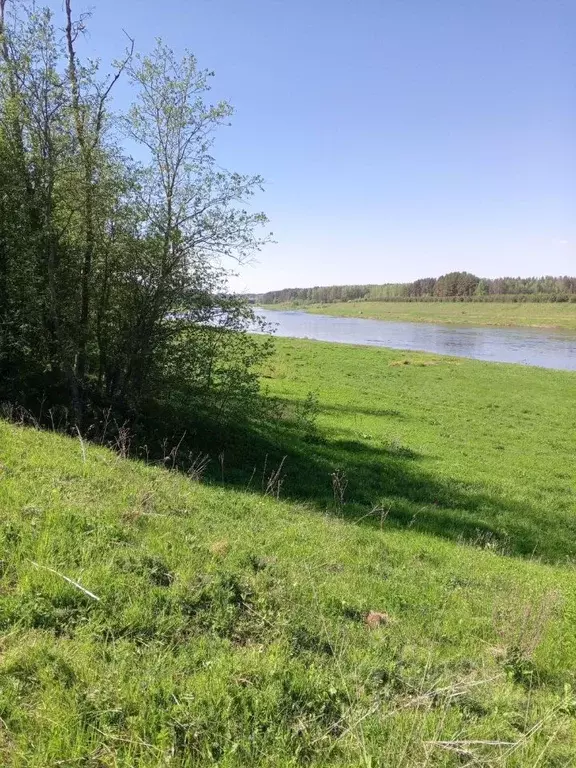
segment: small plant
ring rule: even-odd
[[[163,455],[162,464],[167,467],[173,470],[177,468],[178,455],[183,441],[186,435],[186,431],[184,431],[178,443],[168,450],[168,439],[164,438],[162,445],[162,451]]]
[[[317,393],[310,391],[303,402],[298,407],[297,415],[299,426],[304,433],[305,437],[309,439],[315,435],[316,431],[316,423],[319,412],[319,399]]]
[[[345,496],[348,485],[348,480],[344,471],[340,470],[337,470],[331,474],[334,500],[336,506],[339,511],[343,508],[345,501]]]
[[[131,434],[129,428],[125,425],[121,425],[118,430],[113,446],[116,450],[120,458],[128,458],[130,452],[131,440]]]
[[[265,407],[269,420],[276,423],[289,425],[303,436],[304,440],[309,441],[317,439],[317,417],[320,411],[318,394],[310,390],[303,401],[285,399],[270,396]]]
[[[560,594],[554,590],[547,590],[537,602],[511,600],[507,605],[496,609],[494,619],[496,630],[501,642],[505,667],[517,682],[532,682],[535,672],[533,660],[535,652],[542,641],[548,626],[560,601]]]

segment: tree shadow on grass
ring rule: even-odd
[[[412,529],[448,539],[493,548],[511,555],[536,556],[549,562],[576,556],[576,525],[567,531],[567,520],[559,519],[556,526],[547,518],[545,527],[536,508],[497,496],[482,488],[468,486],[456,480],[432,475],[422,467],[422,456],[405,447],[393,444],[377,446],[355,440],[337,439],[289,420],[224,426],[208,421],[200,424],[196,418],[193,427],[189,427],[186,447],[189,457],[203,452],[210,457],[205,476],[207,480],[252,492],[260,492],[283,499],[306,502],[324,513],[328,511],[364,525],[379,527],[385,518],[387,526]],[[180,418],[178,422],[181,435],[186,425]]]
[[[331,413],[329,412],[356,414],[370,416],[393,418],[399,420],[404,420],[407,418],[405,414],[396,409],[378,408],[373,408],[357,406],[351,404],[341,405],[335,405],[323,403],[319,406],[319,411]]]

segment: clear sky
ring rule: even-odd
[[[132,34],[139,50],[149,50],[158,35],[178,51],[188,47],[205,67],[215,70],[214,96],[227,98],[237,107],[233,124],[217,142],[217,159],[231,170],[260,173],[267,179],[267,190],[255,203],[269,215],[277,244],[266,248],[255,265],[242,268],[234,287],[254,291],[305,285],[401,281],[462,269],[486,276],[576,274],[576,0],[163,0],[76,0],[76,12],[93,8],[90,42],[107,60],[121,53],[125,43],[121,28]]]

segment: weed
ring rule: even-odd
[[[497,634],[504,649],[504,665],[517,682],[527,682],[531,684],[536,681],[537,669],[534,663],[534,654],[541,643],[560,602],[559,593],[555,590],[549,590],[535,601],[520,601],[511,596],[504,605],[499,605],[495,611],[494,622]]]
[[[187,470],[188,477],[197,482],[201,481],[211,460],[209,455],[205,453],[200,453],[196,455],[189,454],[189,466]]]
[[[270,472],[266,479],[266,460],[265,463],[263,473],[263,491],[265,496],[272,496],[277,499],[279,499],[281,490],[284,480],[283,469],[287,456],[284,456],[278,466]]]
[[[127,459],[130,453],[131,442],[132,438],[130,430],[127,425],[117,426],[117,433],[113,444],[120,458]]]
[[[348,485],[348,480],[345,472],[341,470],[336,470],[331,474],[334,503],[338,511],[342,511],[345,501],[346,492]]]

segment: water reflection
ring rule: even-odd
[[[257,309],[258,314],[276,327],[276,335],[344,343],[390,347],[396,349],[424,351],[489,361],[515,363],[567,370],[576,370],[576,334],[569,332],[522,328],[513,329],[464,327],[382,321],[356,318],[342,318],[323,315],[314,315],[299,311],[270,311]]]

